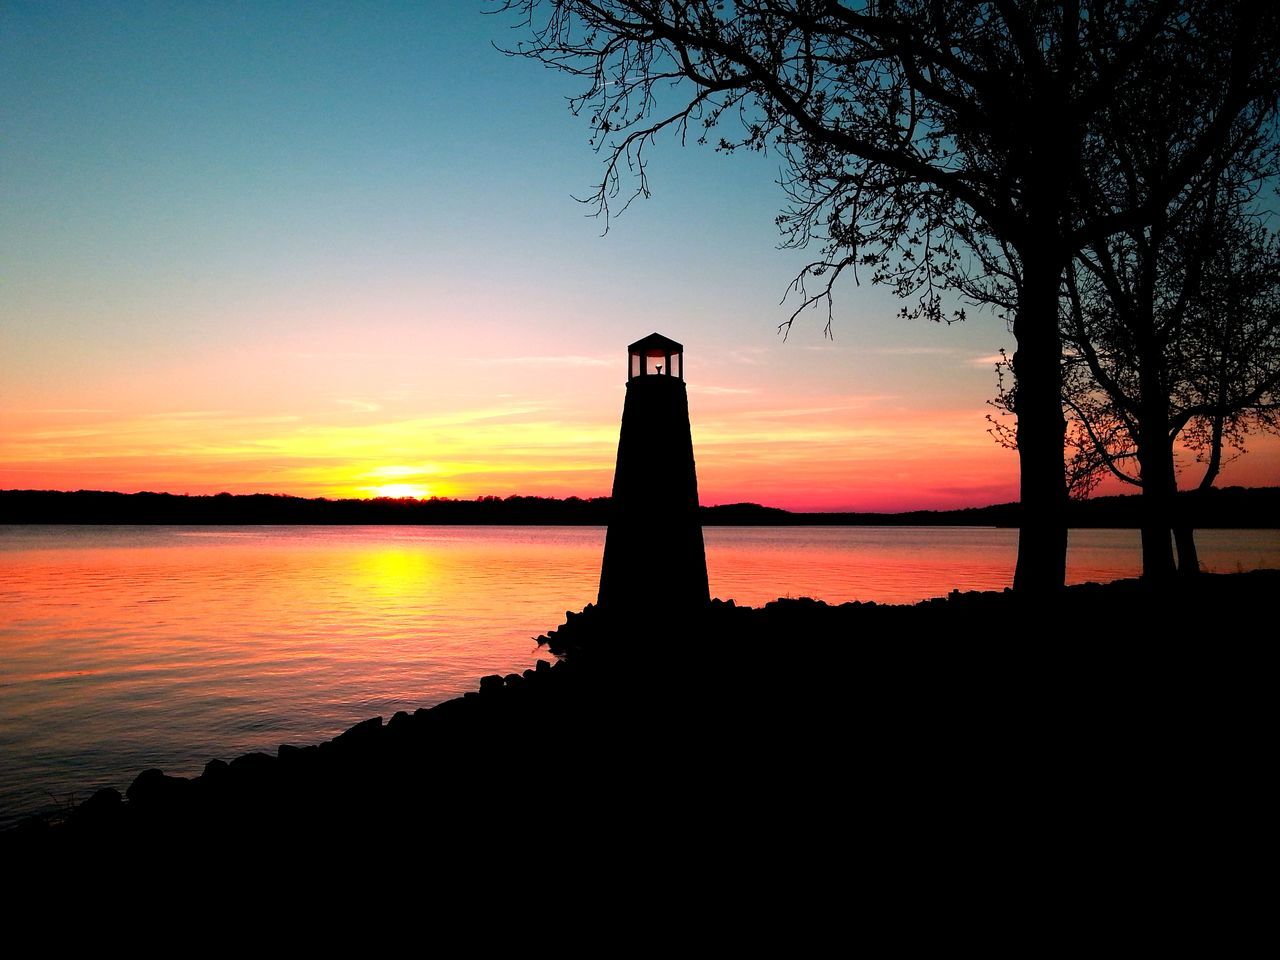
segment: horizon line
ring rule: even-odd
[[[561,503],[572,501],[587,503],[611,500],[611,495],[589,496],[571,495],[560,497],[531,494],[482,494],[472,498],[440,496],[408,497],[309,497],[295,494],[259,492],[249,493],[233,493],[226,491],[211,494],[145,490],[128,492],[124,491],[80,488],[72,490],[21,488],[0,489],[0,494],[52,494],[70,496],[81,494],[130,497],[147,496],[199,499],[264,497],[327,503],[474,503],[522,499]],[[711,504],[699,503],[701,509],[712,509],[734,507],[750,507],[796,515],[825,515],[852,514],[888,516],[925,513],[956,513],[1018,506],[1019,502],[1014,500],[961,507],[926,507],[892,511],[847,509],[839,510],[801,510],[772,506],[755,501],[735,501]],[[1224,487],[1212,487],[1207,491],[1191,490],[1177,491],[1182,494],[1239,490],[1280,490],[1280,485],[1255,486],[1232,485]],[[1141,496],[1140,492],[1090,497],[1071,503],[1137,498]]]

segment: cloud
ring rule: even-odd
[[[379,404],[362,400],[335,398],[334,402],[342,405],[349,406],[353,412],[368,413],[380,411],[383,407]]]
[[[739,388],[709,385],[689,384],[687,388],[689,392],[699,394],[716,396],[729,395],[751,395],[760,393],[759,388]]]
[[[199,420],[229,418],[234,416],[233,411],[223,410],[194,410],[190,411],[170,411],[142,414],[143,419],[158,420]]]
[[[772,348],[762,347],[741,347],[728,352],[726,359],[735,363],[749,365],[756,365],[762,362],[762,356],[770,352]]]
[[[806,407],[767,409],[759,411],[758,415],[763,418],[780,418],[822,416],[850,411],[861,410],[871,406],[900,399],[899,395],[854,395],[838,398],[839,402],[826,405]]]
[[[945,347],[921,346],[898,346],[894,347],[875,347],[864,350],[864,353],[886,356],[910,356],[931,355],[946,356],[958,353],[957,348]]]
[[[573,367],[592,366],[623,366],[617,357],[606,358],[597,356],[575,355],[534,355],[530,356],[484,358],[470,358],[464,362],[488,366],[514,365],[527,366],[569,366]]]
[[[967,363],[974,366],[981,366],[990,367],[1007,359],[1009,359],[997,353],[989,355],[969,358]]]
[[[225,410],[212,410],[210,411],[182,411],[147,413],[138,415],[138,420],[143,421],[175,422],[198,421],[207,422],[211,425],[239,426],[281,424],[299,422],[302,418],[298,415],[291,414],[269,415],[244,414]],[[124,420],[120,424],[126,427],[132,421]]]
[[[291,351],[280,354],[282,356],[295,359],[334,361],[347,361],[355,359],[372,359],[383,360],[400,359],[403,355],[399,353],[386,352],[352,351]]]
[[[13,413],[45,414],[60,415],[105,414],[112,414],[118,411],[110,408],[4,408],[0,412]]]

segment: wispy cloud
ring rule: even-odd
[[[715,396],[742,395],[754,395],[760,392],[758,388],[741,388],[709,385],[689,384],[687,388],[689,392],[699,394]]]
[[[233,411],[223,410],[189,410],[187,411],[169,411],[148,413],[140,415],[145,419],[152,420],[207,420],[228,418],[234,416]]]
[[[530,356],[484,358],[472,358],[466,361],[473,364],[488,366],[518,365],[523,366],[570,366],[574,367],[591,366],[622,366],[617,357],[609,357],[581,355],[534,355]]]
[[[54,408],[0,408],[0,412],[9,413],[17,413],[51,415],[116,414],[116,409],[106,408],[92,408],[86,407],[80,408],[70,407],[66,408],[56,407]]]
[[[138,415],[138,420],[160,422],[208,422],[212,424],[234,426],[284,424],[297,422],[302,419],[299,415],[289,414],[261,415],[246,414],[225,410],[153,412]]]
[[[1000,354],[996,353],[994,354],[969,358],[967,363],[974,366],[990,367],[1007,359]]]
[[[928,346],[886,346],[869,348],[862,352],[882,356],[923,356],[930,355],[943,356],[954,355],[959,352],[956,348]]]
[[[308,360],[345,361],[356,359],[371,359],[388,360],[399,359],[403,354],[388,352],[356,351],[289,351],[279,355],[289,358]]]
[[[760,411],[758,415],[766,419],[816,416],[821,416],[857,410],[864,410],[868,407],[900,399],[897,395],[858,395],[842,398],[836,403],[818,406],[772,409]]]
[[[335,398],[333,402],[350,407],[353,412],[370,413],[380,411],[383,407],[379,404],[363,400]]]

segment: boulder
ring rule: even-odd
[[[99,790],[74,810],[71,816],[72,822],[79,825],[98,824],[117,816],[122,807],[123,799],[119,791],[113,788],[107,787]]]
[[[275,757],[262,752],[255,752],[240,756],[232,760],[229,766],[230,772],[238,778],[257,779],[269,776],[275,773],[277,761]]]
[[[380,741],[383,730],[383,718],[379,716],[358,723],[332,740],[333,747],[343,750],[356,749],[373,746]]]
[[[202,776],[207,782],[212,783],[217,782],[226,776],[229,770],[229,763],[220,759],[211,759],[205,766]]]
[[[192,782],[184,778],[166,776],[161,770],[153,768],[140,773],[126,791],[126,796],[131,803],[141,806],[148,806],[172,803],[184,797]]]

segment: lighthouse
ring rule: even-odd
[[[670,612],[691,609],[710,601],[703,537],[698,512],[698,499],[682,345],[655,332],[628,346],[628,376],[598,599],[601,607],[615,612],[645,614],[661,619]]]

